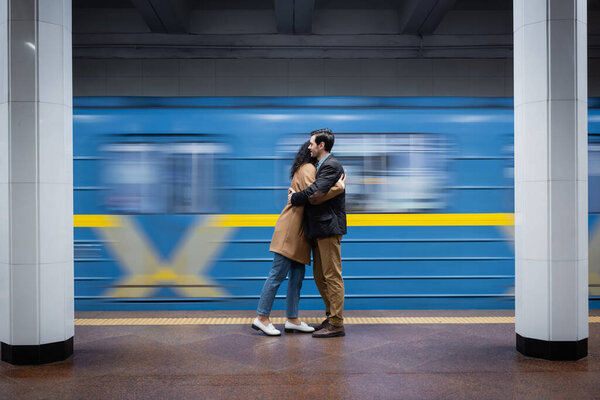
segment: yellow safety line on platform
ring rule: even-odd
[[[149,326],[172,325],[251,325],[255,317],[219,317],[191,318],[79,318],[75,319],[75,325],[80,326],[125,326],[140,325]],[[344,322],[351,325],[358,324],[512,324],[516,321],[514,317],[345,317]],[[322,317],[308,317],[302,319],[308,323],[318,323],[322,321]],[[286,319],[282,317],[270,318],[274,324],[283,324]],[[589,318],[589,323],[600,323],[600,316],[593,316]]]
[[[348,214],[347,218],[348,226],[510,226],[514,225],[514,213],[481,213],[479,214]],[[224,214],[210,216],[207,226],[218,227],[274,227],[279,214]],[[110,215],[74,215],[74,227],[112,227],[119,226],[119,217]]]

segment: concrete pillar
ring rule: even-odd
[[[72,101],[71,0],[0,0],[0,335],[2,360],[15,364],[37,364],[65,359],[72,354],[74,329],[72,165]]]
[[[575,360],[587,356],[588,320],[588,244],[587,165],[587,0],[514,0],[515,196],[516,326],[517,350],[525,355],[554,360]]]

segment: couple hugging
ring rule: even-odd
[[[342,277],[341,252],[341,238],[346,232],[345,191],[345,175],[341,165],[331,152],[334,142],[334,134],[326,128],[311,132],[310,140],[302,145],[296,156],[291,169],[292,182],[288,192],[288,202],[277,221],[269,250],[275,254],[272,268],[262,290],[257,310],[257,316],[252,325],[254,329],[259,330],[270,336],[278,336],[282,333],[273,327],[269,317],[277,289],[289,273],[287,292],[285,332],[313,333],[312,337],[323,338],[345,336],[343,323],[344,283]],[[313,255],[313,273],[316,285],[325,304],[326,319],[316,327],[309,326],[298,319],[298,307],[300,292],[305,274],[305,266],[310,264],[311,248]]]

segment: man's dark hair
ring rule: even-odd
[[[318,146],[321,142],[325,142],[324,147],[327,152],[330,152],[334,144],[334,135],[332,131],[328,129],[319,129],[311,132],[311,136],[315,136],[315,142]]]

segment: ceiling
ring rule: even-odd
[[[73,0],[73,57],[120,58],[140,57],[145,58],[244,58],[248,57],[269,58],[501,58],[512,57],[512,0]],[[588,53],[592,56],[600,57],[600,0],[588,0]]]

